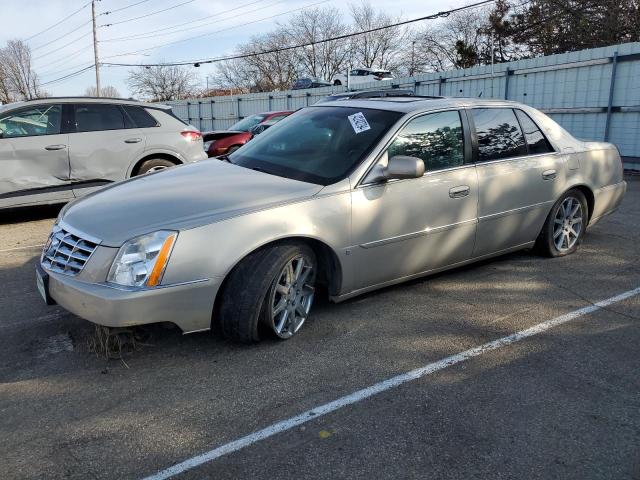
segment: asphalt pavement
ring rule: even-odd
[[[559,317],[640,287],[640,180],[629,178],[629,190],[620,210],[591,228],[576,255],[550,260],[525,251],[378,291],[336,305],[321,301],[299,335],[287,342],[266,341],[254,346],[237,346],[209,333],[182,335],[179,330],[158,326],[140,332],[145,341],[121,360],[107,360],[89,351],[94,326],[56,306],[45,307],[35,288],[34,264],[60,207],[33,208],[0,213],[0,479],[133,479],[146,477],[380,382]],[[195,462],[193,468],[179,470],[175,478],[203,479],[402,478],[461,479],[640,479],[640,295],[577,315],[563,324],[438,370],[245,445],[211,461]]]

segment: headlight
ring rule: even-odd
[[[209,149],[213,142],[214,141],[208,141],[203,143],[203,148],[205,152],[208,152]]]
[[[145,286],[152,287],[157,286],[160,282],[177,236],[177,232],[171,231],[158,231],[153,233],[134,238],[126,242],[120,249],[112,265],[107,278],[108,282],[124,286],[140,287]]]

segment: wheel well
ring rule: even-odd
[[[335,80],[333,84],[335,86],[341,86],[342,84],[341,80]]]
[[[156,154],[151,154],[144,157],[137,162],[131,172],[132,177],[137,175],[142,164],[146,161],[152,159],[164,159],[169,161],[175,164],[175,165],[179,165],[183,163],[179,158],[170,154],[162,153],[158,153]]]
[[[591,218],[594,210],[595,200],[594,194],[592,190],[588,187],[584,185],[580,185],[573,187],[583,193],[587,201],[588,209],[588,219],[587,224]]]
[[[295,243],[297,242],[305,244],[312,248],[316,256],[318,263],[318,274],[317,279],[318,283],[326,288],[329,295],[337,295],[340,291],[342,279],[342,268],[337,256],[331,247],[321,241],[305,237],[289,237],[268,243],[247,254],[228,272],[218,290],[214,303],[212,323],[212,330],[216,331],[219,327],[217,324],[223,293],[229,278],[234,269],[249,256],[258,252],[282,243]]]

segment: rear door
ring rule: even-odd
[[[69,136],[69,154],[72,180],[74,187],[74,195],[80,196],[109,183],[126,179],[133,163],[143,156],[146,140],[142,129],[136,128],[132,121],[118,104],[87,103],[74,105],[73,129]]]
[[[0,113],[0,130],[2,134],[0,138],[0,207],[32,203],[62,201],[74,198],[70,189],[68,147],[68,134],[62,133],[63,117],[61,104],[43,104],[21,108],[10,112]]]
[[[534,241],[539,233],[549,211],[558,196],[564,174],[561,157],[556,153],[535,123],[522,111],[509,108],[476,108],[469,111],[475,127],[477,167],[480,191],[478,232],[474,256],[480,256],[527,244]]]

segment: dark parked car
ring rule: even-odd
[[[301,78],[296,81],[292,87],[293,90],[326,87],[333,86],[330,82],[317,78]]]
[[[398,97],[415,96],[415,94],[412,90],[404,89],[387,89],[383,90],[375,90],[355,91],[333,94],[326,97],[318,101],[318,103],[356,99],[373,98]]]
[[[233,125],[227,130],[205,132],[203,136],[205,152],[211,157],[232,153],[249,141],[256,133],[261,133],[265,128],[258,131],[257,127],[268,127],[278,122],[292,113],[292,111],[274,111],[251,115],[239,121]]]

